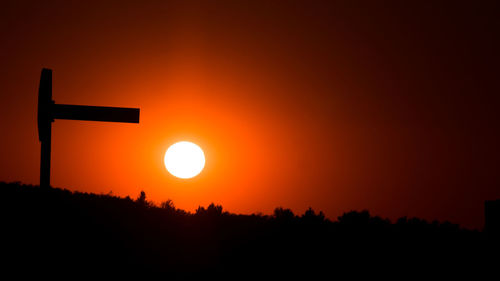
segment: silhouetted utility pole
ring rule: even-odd
[[[136,108],[126,108],[112,107],[92,106],[72,105],[56,104],[52,99],[52,70],[44,68],[42,70],[39,89],[38,104],[38,125],[39,139],[41,143],[40,181],[40,186],[49,187],[50,183],[51,142],[51,125],[54,119],[82,120],[93,121],[121,122],[132,123],[139,123],[139,119],[140,109]]]

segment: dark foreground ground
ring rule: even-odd
[[[160,206],[154,206],[147,201],[144,194],[135,199],[75,192],[53,188],[43,188],[15,183],[0,183],[0,197],[2,261],[0,274],[52,276],[74,279],[78,276],[143,276],[154,276],[158,279],[232,279],[271,279],[280,280],[301,277],[305,280],[326,280],[341,276],[395,277],[405,279],[414,276],[446,276],[468,274],[479,276],[499,267],[497,247],[482,232],[463,229],[451,223],[428,222],[415,218],[402,218],[394,222],[370,215],[367,211],[346,213],[334,221],[326,220],[322,214],[310,210],[298,216],[286,209],[277,208],[272,216],[254,215],[238,215],[224,212],[221,206],[211,205],[206,208],[201,207],[193,214],[175,208],[171,202],[165,202]]]

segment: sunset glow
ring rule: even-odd
[[[323,211],[327,218],[335,219],[346,211],[367,209],[374,214],[395,220],[403,216],[455,222],[478,230],[484,226],[484,201],[500,198],[498,109],[500,104],[497,70],[498,47],[497,8],[483,3],[448,3],[437,1],[425,5],[417,1],[395,1],[391,6],[370,0],[363,3],[347,1],[89,1],[10,1],[2,7],[2,42],[1,109],[0,181],[39,185],[41,152],[37,120],[39,82],[42,68],[52,69],[52,99],[58,104],[134,108],[140,109],[140,123],[105,122],[56,119],[51,126],[50,185],[75,191],[135,198],[144,190],[149,200],[159,203],[171,198],[178,208],[192,212],[213,202],[237,214],[271,213],[278,205],[303,214],[309,207]],[[167,148],[182,140],[198,145],[204,157],[183,166],[183,156],[175,163],[165,159]]]

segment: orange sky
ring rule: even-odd
[[[377,215],[394,219],[405,215],[451,221],[469,227],[483,227],[483,200],[500,198],[498,109],[500,105],[498,78],[499,21],[497,4],[451,1],[447,4],[392,3],[382,6],[371,1],[347,4],[330,1],[99,1],[7,1],[0,13],[0,57],[2,64],[0,76],[1,110],[0,180],[38,184],[40,150],[36,126],[37,92],[41,67],[53,68],[53,98],[57,103],[133,107],[141,108],[140,124],[126,124],[57,120],[53,124],[52,147],[52,185],[76,190],[136,197],[142,189],[155,203],[171,198],[178,207],[188,210],[214,202],[234,213],[270,212],[277,206],[289,207],[299,214],[310,206],[334,219],[344,211],[366,209]],[[163,156],[169,145],[181,139],[194,142],[203,147],[207,160],[205,169],[199,176],[189,180],[176,179],[163,166]]]

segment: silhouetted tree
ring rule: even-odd
[[[146,200],[146,193],[143,191],[141,191],[140,194],[136,200],[136,202],[139,206],[143,207],[147,207],[147,208],[155,206],[154,205],[154,204]]]
[[[275,208],[274,213],[274,217],[279,220],[290,221],[294,219],[295,217],[295,216],[292,210],[287,208],[277,207],[279,208]]]
[[[136,202],[142,205],[145,205],[146,201],[146,195],[144,191],[141,191],[140,194],[137,199]]]
[[[202,206],[200,206],[196,209],[195,214],[198,215],[204,215],[206,213],[206,209]]]
[[[338,217],[338,221],[340,224],[349,225],[365,225],[369,224],[370,220],[370,215],[368,211],[364,210],[360,212],[354,211],[347,212],[343,214],[344,215]]]
[[[220,205],[216,205],[213,203],[212,203],[207,207],[206,211],[207,215],[216,216],[220,216],[222,213],[223,207]]]
[[[325,216],[321,210],[317,215],[315,212],[311,207],[309,207],[302,216],[302,220],[308,223],[312,223],[313,224],[317,223],[321,223],[325,221]]]

